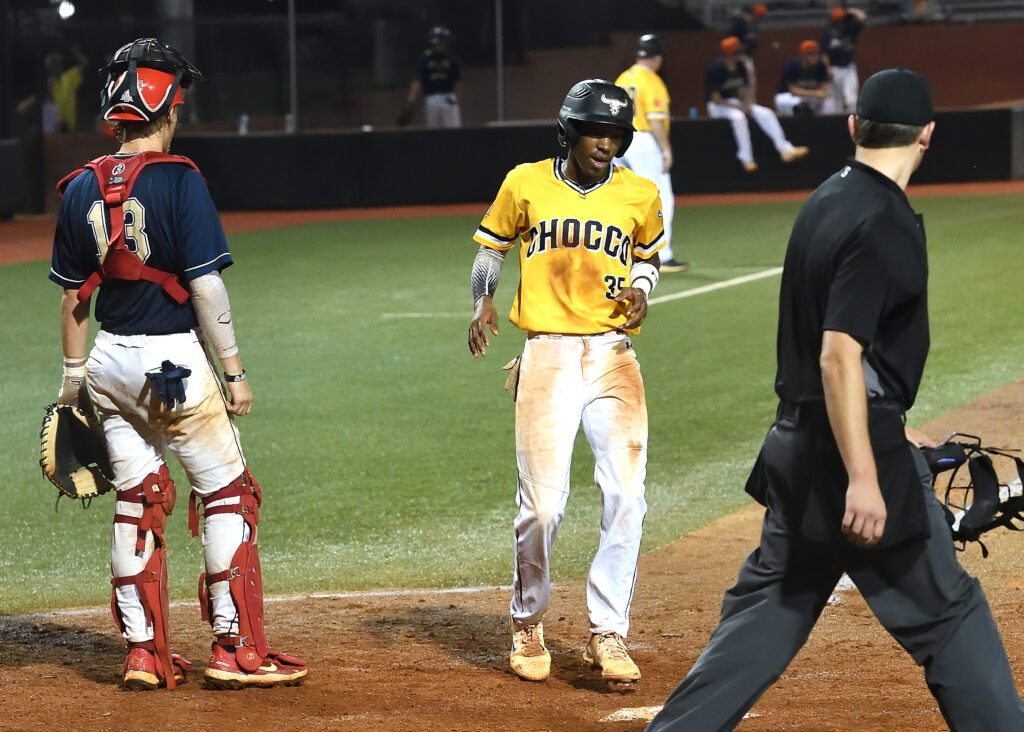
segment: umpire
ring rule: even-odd
[[[958,565],[945,515],[931,488],[928,468],[918,447],[933,444],[922,434],[904,427],[904,413],[914,402],[928,351],[927,260],[923,222],[912,210],[903,191],[931,142],[934,125],[930,87],[924,77],[900,68],[875,73],[865,84],[849,126],[856,148],[855,158],[817,189],[802,207],[789,240],[780,292],[776,387],[781,403],[746,489],[766,507],[760,544],[745,561],[736,584],[725,594],[720,622],[704,651],[647,730],[703,732],[732,729],[799,652],[842,572],[848,573],[881,623],[925,670],[926,681],[952,731],[1002,732],[1024,729],[1024,711],[1001,640],[979,583]]]

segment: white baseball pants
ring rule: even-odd
[[[660,147],[653,133],[646,131],[638,131],[634,133],[632,142],[621,160],[625,166],[634,172],[654,182],[658,187],[662,208],[662,213],[666,244],[659,254],[662,261],[674,259],[671,243],[672,233],[672,225],[675,204],[670,173],[663,170],[663,160]]]
[[[595,479],[602,495],[600,543],[588,576],[586,591],[591,633],[614,631],[626,637],[646,507],[645,487],[648,427],[644,390],[638,362],[627,335],[616,332],[594,335],[538,335],[527,339],[521,361],[515,419],[518,478],[517,502],[519,511],[514,523],[515,568],[510,613],[516,627],[539,622],[550,602],[550,556],[569,493],[570,464],[575,438],[581,422],[595,458]]]
[[[461,110],[455,93],[425,94],[424,103],[425,119],[427,127],[440,128],[456,128],[461,127]]]
[[[848,114],[855,113],[857,100],[859,92],[859,80],[856,65],[852,64],[842,67],[832,66],[832,95],[837,113]]]
[[[804,104],[813,109],[816,114],[831,114],[835,112],[835,102],[833,98],[829,97],[823,100],[815,97],[799,96],[789,92],[777,93],[774,99],[775,108],[779,116],[792,116],[797,105]]]
[[[753,162],[753,153],[748,120],[746,115],[739,107],[708,101],[707,106],[709,115],[713,118],[726,118],[730,120],[737,146],[737,157],[742,163]],[[779,154],[784,154],[794,147],[786,138],[781,126],[773,111],[766,107],[754,104],[751,108],[751,115],[761,128],[769,136]]]
[[[225,408],[219,380],[198,337],[193,333],[152,336],[120,336],[99,330],[87,364],[89,393],[101,420],[114,473],[114,486],[120,491],[140,484],[147,475],[159,471],[165,450],[171,449],[185,470],[191,484],[200,495],[207,495],[231,483],[243,472],[245,465],[237,431]],[[211,574],[228,569],[237,547],[248,538],[248,528],[240,514],[215,514],[205,519],[202,538],[207,572]],[[111,542],[111,567],[114,578],[134,576],[144,569],[154,550],[153,532],[147,532],[145,552],[140,556],[135,553],[137,526],[115,522]],[[144,372],[159,368],[164,359],[191,369],[192,373],[186,380],[186,401],[167,411],[153,392]],[[131,643],[153,639],[152,626],[147,627],[144,611],[134,584],[116,588],[118,605],[126,626],[125,639]],[[215,635],[237,633],[236,611],[226,581],[210,586]],[[116,513],[132,516],[142,516],[142,504],[116,501]],[[188,487],[177,487],[179,513],[187,510]],[[211,505],[237,503],[239,498],[230,498]]]

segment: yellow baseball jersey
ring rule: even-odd
[[[648,259],[665,245],[660,199],[656,185],[627,169],[611,165],[607,179],[585,190],[563,175],[559,158],[516,166],[507,175],[495,199],[474,235],[475,242],[505,252],[520,240],[520,281],[509,318],[511,322],[524,331],[571,334],[593,334],[619,329],[626,320],[626,305],[612,300],[623,287],[629,286],[632,258]]]
[[[659,74],[641,65],[633,65],[616,79],[615,84],[627,90],[634,102],[635,112],[633,123],[635,129],[639,131],[651,131],[649,120],[656,119],[663,120],[668,131],[670,124],[670,114],[669,109],[670,97],[667,89]]]

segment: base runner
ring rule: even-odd
[[[213,688],[298,684],[309,672],[301,659],[269,649],[264,634],[261,573],[256,541],[262,492],[246,465],[233,419],[250,412],[253,399],[234,337],[229,298],[219,272],[233,263],[218,216],[199,170],[188,158],[168,154],[185,88],[203,75],[175,49],[150,37],[123,45],[108,63],[101,99],[102,117],[113,125],[121,145],[118,153],[96,159],[60,182],[63,196],[55,234],[50,279],[65,289],[60,307],[65,376],[58,402],[97,408],[108,447],[117,495],[111,550],[112,613],[128,645],[122,680],[128,689],[174,688],[191,664],[169,650],[165,525],[175,503],[175,487],[164,461],[165,450],[175,453],[193,487],[188,522],[198,536],[198,505],[205,515],[202,535],[206,572],[200,579],[200,607],[215,636],[205,682]],[[88,357],[90,302],[97,285],[96,316],[101,326]],[[206,348],[210,348],[224,370],[226,394]]]
[[[558,138],[566,156],[518,166],[509,173],[473,238],[481,245],[471,271],[475,311],[469,327],[468,346],[474,357],[483,356],[498,328],[498,316],[492,301],[506,253],[519,241],[521,279],[510,316],[511,322],[528,334],[523,353],[510,365],[509,388],[513,391],[518,475],[514,586],[510,609],[512,637],[510,661],[513,672],[524,680],[544,681],[550,673],[550,655],[545,646],[542,619],[550,599],[549,557],[569,493],[570,459],[581,421],[595,457],[595,479],[602,493],[601,540],[586,583],[591,635],[582,656],[616,690],[633,690],[642,675],[625,648],[644,517],[648,424],[643,382],[631,341],[647,314],[647,298],[659,279],[659,252],[664,242],[660,197],[656,184],[612,163],[628,149],[633,136],[633,104],[626,90],[604,80],[587,80],[572,86],[557,116]]]

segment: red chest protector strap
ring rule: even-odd
[[[157,163],[172,163],[188,165],[199,172],[197,166],[187,157],[154,152],[146,152],[130,157],[103,156],[92,161],[63,179],[56,188],[62,196],[67,184],[86,169],[91,169],[94,173],[109,214],[109,246],[98,271],[93,272],[78,291],[77,297],[80,302],[87,301],[96,287],[106,280],[149,281],[160,285],[173,300],[180,304],[188,299],[189,293],[182,285],[176,275],[148,266],[125,245],[123,203],[130,197],[133,186],[139,174],[146,165]]]

